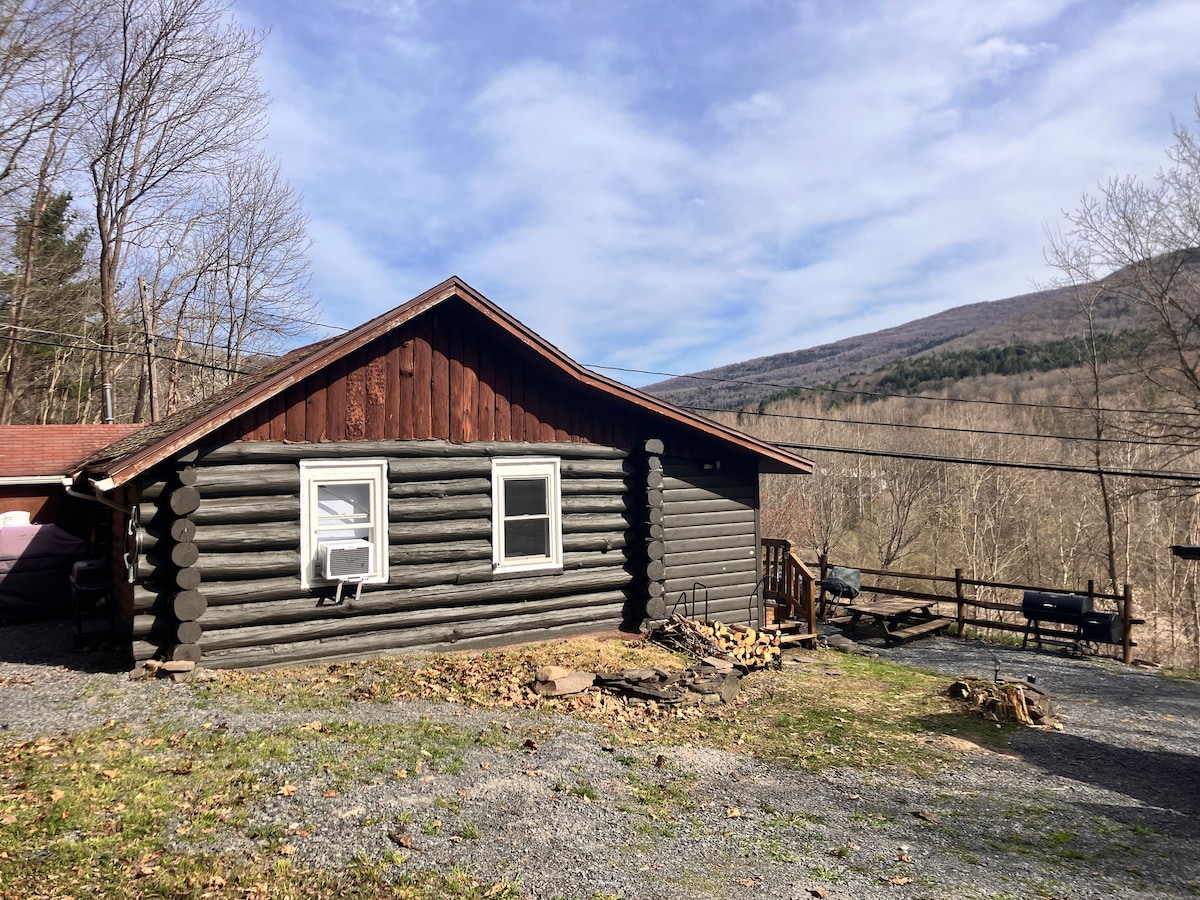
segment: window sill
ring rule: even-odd
[[[502,567],[493,569],[492,580],[503,580],[550,575],[561,575],[564,570],[562,564],[548,564],[539,566],[519,567]]]

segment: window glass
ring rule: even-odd
[[[498,572],[543,572],[562,569],[562,533],[560,487],[560,461],[556,458],[513,458],[492,460],[493,538],[493,569]]]
[[[387,464],[385,460],[338,460],[302,460],[300,464],[301,480],[301,585],[305,588],[332,583],[323,572],[322,546],[330,542],[359,540],[369,542],[372,548],[370,556],[364,556],[371,571],[366,583],[386,583],[388,570],[387,498]]]

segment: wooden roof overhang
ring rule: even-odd
[[[679,408],[586,369],[482,296],[459,278],[453,277],[423,294],[341,336],[295,350],[235,382],[213,396],[113,444],[82,462],[74,477],[87,476],[95,489],[103,493],[122,486],[157,464],[185,450],[238,417],[298,383],[315,372],[375,341],[394,329],[455,297],[475,310],[573,382],[713,440],[738,452],[758,458],[761,472],[809,474],[814,466],[811,461],[731,428]]]

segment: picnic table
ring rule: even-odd
[[[846,608],[848,615],[845,620],[845,632],[851,632],[860,627],[876,625],[881,627],[889,644],[936,632],[954,624],[952,620],[935,616],[932,611],[933,601],[892,598],[852,604]]]

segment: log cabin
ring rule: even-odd
[[[586,370],[457,278],[453,278],[344,335],[293,351],[209,398],[92,455],[74,472],[74,490],[89,492],[111,509],[115,592],[129,629],[133,659],[191,660],[213,668],[249,668],[369,656],[415,649],[483,647],[643,626],[683,608],[730,622],[760,623],[763,619],[758,524],[759,472],[809,474],[810,461]]]

